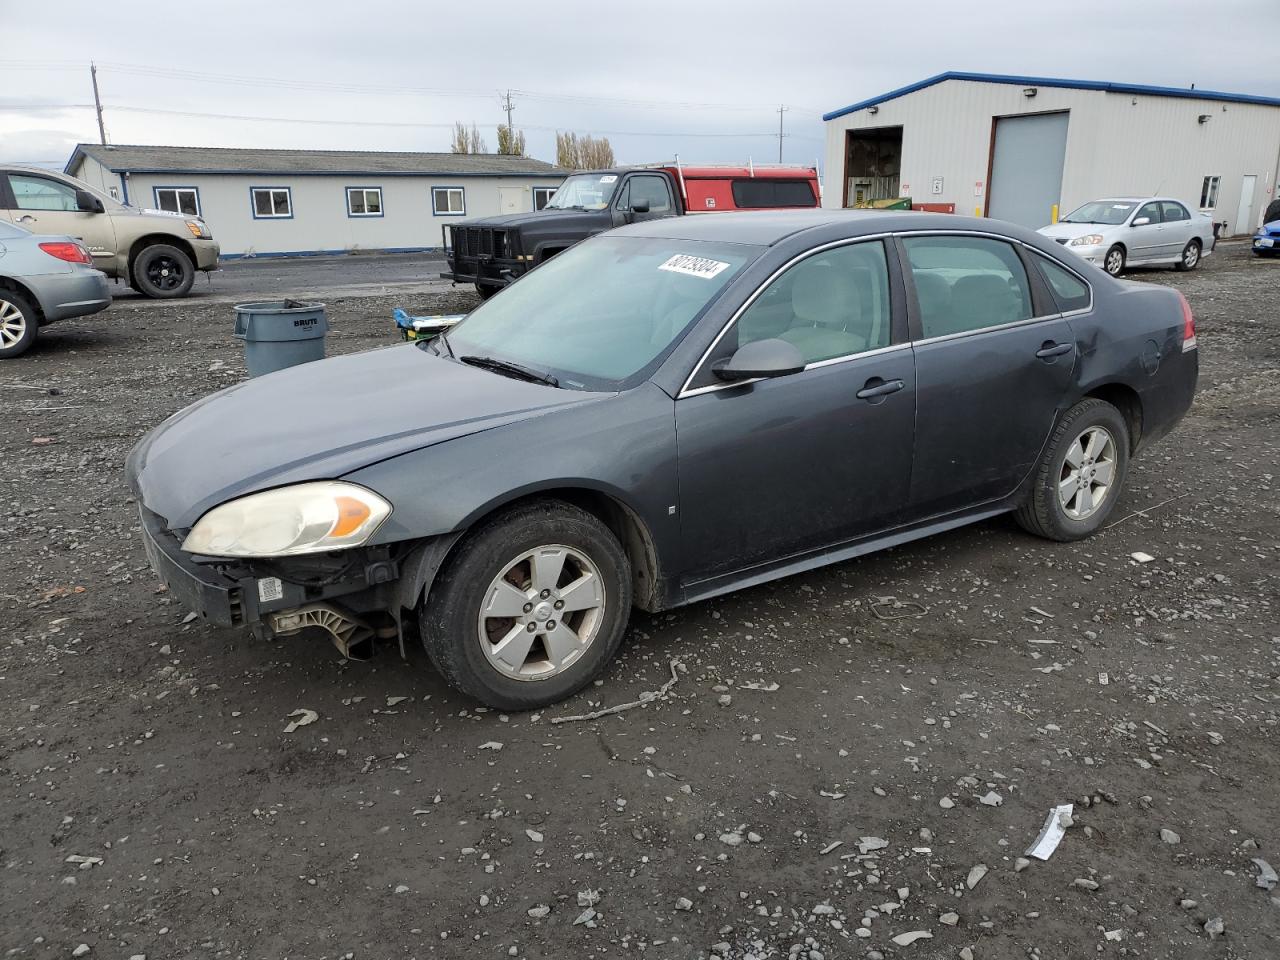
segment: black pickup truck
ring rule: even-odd
[[[474,283],[481,296],[486,298],[534,267],[585,238],[630,223],[685,214],[818,206],[819,196],[816,170],[810,167],[778,166],[692,167],[673,165],[625,168],[576,173],[566,178],[542,210],[474,219],[446,226],[446,255],[450,269],[440,275],[459,283]]]

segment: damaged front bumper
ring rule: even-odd
[[[342,654],[359,660],[374,635],[399,633],[400,601],[397,592],[401,569],[387,548],[365,548],[330,554],[272,560],[243,560],[192,556],[181,549],[179,537],[167,528],[162,518],[142,508],[141,515],[144,546],[148,560],[172,596],[211,624],[226,627],[249,627],[261,634],[290,635],[312,626],[327,631]]]

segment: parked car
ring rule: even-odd
[[[40,327],[64,319],[96,313],[107,308],[112,301],[104,273],[93,268],[90,253],[80,242],[70,237],[35,235],[20,227],[0,220],[0,359],[9,359],[25,353],[36,340]]]
[[[809,211],[688,218],[632,225],[577,245],[480,306],[444,336],[310,363],[243,383],[198,402],[157,427],[131,451],[126,472],[139,499],[146,551],[171,593],[213,623],[282,634],[324,625],[343,649],[380,629],[394,636],[406,616],[417,615],[426,652],[449,682],[492,707],[525,710],[565,698],[597,676],[616,651],[633,605],[651,612],[705,599],[1011,511],[1026,530],[1060,542],[1082,539],[1103,527],[1116,506],[1131,457],[1171,430],[1191,404],[1198,371],[1194,322],[1187,301],[1173,288],[1116,281],[1039,235],[1005,223],[935,214]]]
[[[816,168],[784,165],[688,166],[678,163],[577,173],[565,179],[542,210],[470,220],[446,227],[446,255],[450,268],[440,276],[462,283],[474,283],[481,296],[487,298],[518,277],[583,239],[625,224],[682,215],[789,208],[815,208],[821,202]]]
[[[1055,224],[1043,227],[1038,231],[1092,263],[1100,265],[1112,276],[1119,276],[1129,265],[1171,265],[1180,270],[1193,270],[1213,249],[1213,223],[1207,215],[1190,213],[1184,203],[1172,198],[1131,198],[1096,199],[1081,206]]]
[[[1258,256],[1274,256],[1280,252],[1280,200],[1276,200],[1269,205],[1264,215],[1264,221],[1255,234],[1252,241],[1252,252]]]
[[[171,298],[185,296],[191,289],[196,272],[217,270],[220,249],[206,223],[199,216],[158,210],[142,210],[119,203],[73,177],[36,167],[0,166],[0,217],[41,234],[67,234],[83,242],[92,254],[94,265],[118,282],[122,280],[149,298]]]

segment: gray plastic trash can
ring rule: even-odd
[[[324,338],[328,330],[324,304],[306,303],[292,300],[240,304],[234,307],[236,315],[234,336],[244,341],[246,365],[251,377],[256,377],[295,365],[323,358],[325,353]]]

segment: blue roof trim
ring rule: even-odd
[[[948,71],[875,97],[823,114],[823,121],[829,121],[949,80],[955,80],[1088,90],[1114,93],[1244,103],[1268,106],[1280,106],[1280,98],[1206,90],[1067,79]]]

